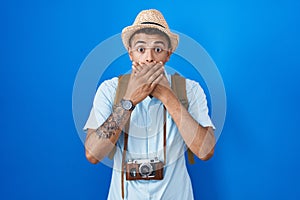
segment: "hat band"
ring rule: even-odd
[[[139,24],[151,24],[159,26],[163,28],[166,28],[160,24],[153,22],[142,22]]]

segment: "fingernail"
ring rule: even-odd
[[[158,63],[163,64],[163,62],[161,61]]]

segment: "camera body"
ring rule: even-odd
[[[162,180],[163,178],[163,167],[164,165],[157,157],[153,159],[145,159],[129,160],[126,164],[126,180]]]

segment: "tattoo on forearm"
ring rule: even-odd
[[[96,134],[100,137],[98,138],[110,139],[114,134],[115,136],[117,131],[122,129],[128,119],[129,115],[130,117],[129,111],[124,110],[119,103],[118,105],[114,105],[113,111],[111,115],[109,117],[100,127],[96,129]]]

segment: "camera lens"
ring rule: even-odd
[[[148,176],[152,173],[153,169],[152,165],[149,163],[144,163],[140,165],[139,170],[140,174],[143,176]]]
[[[150,170],[148,166],[144,166],[142,167],[141,168],[141,174],[145,175],[149,174]]]

